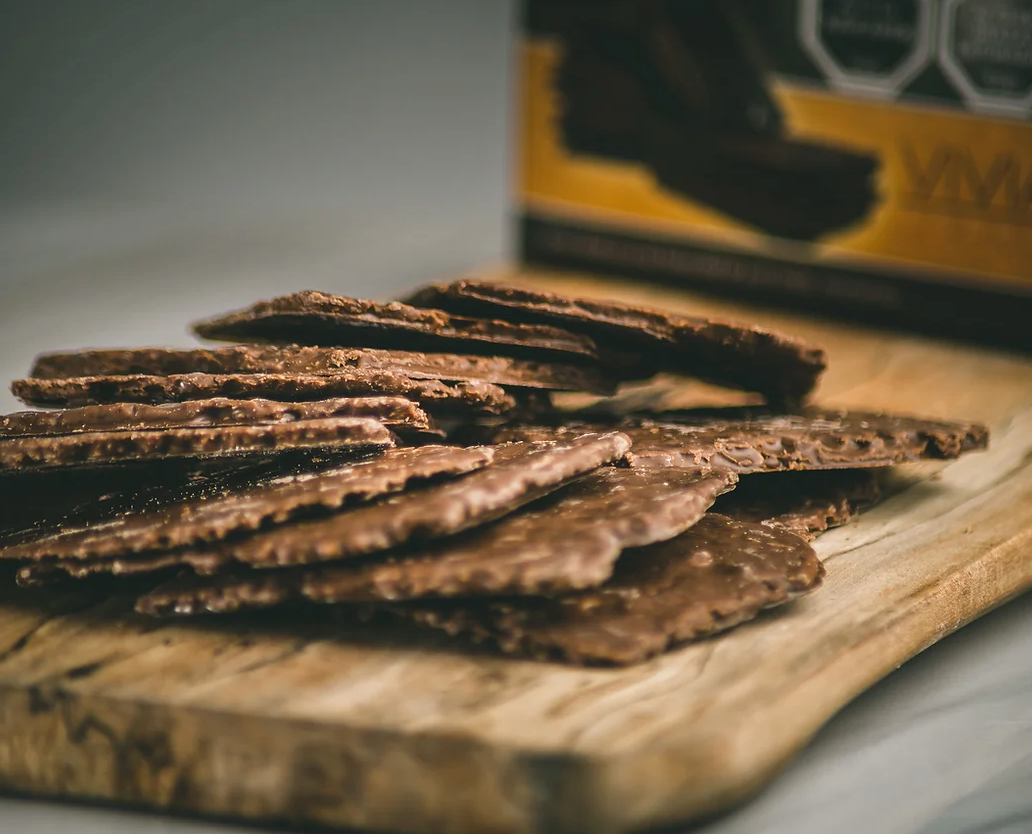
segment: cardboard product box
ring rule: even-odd
[[[522,256],[531,263],[672,280],[707,290],[1018,347],[1032,348],[1032,0],[525,0],[519,60],[519,199]]]

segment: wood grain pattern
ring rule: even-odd
[[[5,788],[130,802],[213,814],[416,832],[617,832],[683,819],[742,799],[766,782],[844,703],[922,649],[1032,584],[1032,360],[1002,353],[743,309],[665,290],[592,283],[572,276],[518,275],[528,285],[654,304],[662,309],[729,314],[788,330],[827,346],[831,364],[817,399],[828,406],[899,410],[943,418],[984,420],[993,432],[989,451],[949,464],[911,466],[887,484],[894,496],[851,525],[824,535],[816,544],[829,569],[824,590],[716,640],[701,642],[632,669],[590,670],[502,659],[419,631],[344,627],[327,615],[278,614],[273,623],[252,617],[167,625],[131,615],[127,597],[107,597],[105,588],[74,588],[58,598],[3,586],[0,601],[0,782]]]

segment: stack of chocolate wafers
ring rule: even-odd
[[[0,557],[15,562],[18,583],[38,586],[104,577],[118,588],[144,588],[135,608],[147,616],[222,614],[248,609],[333,603],[345,615],[378,612],[489,642],[507,652],[584,663],[633,663],[683,642],[725,629],[818,587],[825,571],[807,540],[877,500],[877,469],[927,458],[946,459],[986,446],[984,427],[884,415],[827,412],[802,405],[825,366],[821,349],[759,328],[470,281],[421,289],[404,302],[377,303],[306,291],[196,324],[199,336],[238,344],[189,350],[129,349],[44,354],[12,391],[29,404],[58,408],[0,416]],[[623,384],[646,380],[661,372],[755,393],[765,406],[653,413],[613,396]],[[560,408],[551,397],[561,390],[596,395],[590,407]]]

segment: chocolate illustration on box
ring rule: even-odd
[[[876,158],[827,143],[807,142],[787,137],[785,119],[765,81],[768,71],[758,50],[750,47],[760,36],[746,16],[734,17],[734,5],[713,3],[639,4],[633,11],[624,3],[579,4],[577,14],[559,21],[558,32],[566,45],[556,85],[563,101],[558,122],[565,146],[572,152],[639,163],[648,167],[662,187],[697,201],[772,235],[809,240],[862,220],[873,207]]]

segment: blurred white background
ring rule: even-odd
[[[502,257],[506,250],[510,146],[510,36],[516,4],[499,0],[103,0],[5,0],[0,6],[0,366],[5,379],[24,374],[34,353],[49,349],[127,344],[190,344],[185,325],[196,317],[281,292],[308,287],[376,297]],[[16,406],[4,385],[0,411]]]

